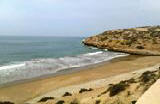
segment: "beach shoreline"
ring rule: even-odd
[[[105,61],[105,62],[118,57],[127,56],[128,54],[119,53],[106,51],[104,50],[94,50],[97,52],[90,52],[82,54],[77,55],[60,57],[56,58],[50,57],[52,58],[43,58],[38,59],[34,58],[29,61],[24,61],[15,63],[13,62],[15,64],[10,64],[2,66],[0,66],[0,86],[2,85],[13,84],[15,83],[27,81],[31,79],[39,79],[54,75],[55,76],[60,74],[64,74],[68,72],[71,72],[75,70],[79,70],[85,68],[86,68],[89,66],[97,65],[97,64]]]
[[[96,67],[107,64],[116,62],[129,57],[132,57],[133,60],[133,56],[135,56],[135,58],[138,57],[143,57],[143,56],[133,55],[129,55],[127,54],[125,55],[119,56],[106,61],[104,61],[97,63],[92,64],[84,66],[70,68],[57,71],[58,72],[54,73],[43,75],[40,76],[27,79],[17,80],[15,81],[2,84],[0,84],[0,88],[8,87],[20,84],[28,83],[31,82],[41,80],[48,78],[57,77],[57,76],[61,76],[69,74],[77,73],[84,70],[89,70]]]
[[[51,91],[55,90],[59,88],[74,85],[76,85],[100,79],[106,78],[108,77],[130,72],[144,68],[150,67],[155,65],[159,63],[160,61],[160,57],[156,56],[140,56],[130,55],[132,56],[127,56],[113,59],[109,61],[100,63],[100,64],[88,66],[89,67],[84,67],[80,70],[74,72],[74,71],[60,75],[62,74],[52,77],[54,76],[49,76],[38,79],[34,79],[29,81],[21,82],[19,82],[15,84],[5,86],[0,88],[0,100],[5,101],[11,101],[16,103],[17,104],[22,104],[27,101],[44,94]],[[88,74],[89,72],[89,76]],[[17,90],[18,88],[18,92]],[[15,94],[16,92],[16,96]]]

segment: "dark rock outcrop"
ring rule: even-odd
[[[83,41],[84,44],[89,46],[93,46],[102,49],[107,49],[111,51],[115,51],[127,53],[131,54],[142,55],[148,55],[159,56],[160,54],[160,26],[148,26],[144,27],[132,28],[126,29],[122,29],[106,31],[105,32],[95,36],[89,37],[84,40]]]

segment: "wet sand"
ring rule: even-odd
[[[132,55],[124,57],[114,59],[110,61],[104,62],[96,65],[92,65],[87,67],[82,68],[82,70],[70,72],[71,73],[66,73],[62,75],[58,75],[53,77],[49,76],[47,79],[47,77],[33,80],[28,81],[15,84],[11,85],[3,86],[5,87],[0,88],[0,100],[2,101],[6,100],[9,101],[14,102],[17,104],[23,104],[23,102],[27,101],[36,97],[44,94],[51,91],[55,90],[59,88],[83,83],[99,79],[107,78],[108,77],[118,75],[122,73],[125,73],[133,71],[144,68],[150,67],[160,63],[160,57],[158,56],[137,56]]]

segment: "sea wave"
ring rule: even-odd
[[[23,63],[8,65],[9,66],[4,66],[0,67],[0,84],[1,84],[9,82],[14,82],[12,81],[27,79],[41,76],[49,74],[56,73],[63,70],[71,68],[80,67],[89,65],[94,64],[112,59],[118,57],[125,56],[128,54],[110,52],[108,51],[100,51],[96,52],[84,54],[79,55],[70,57],[69,56],[58,58],[39,59],[34,59],[30,61],[23,62]]]
[[[97,51],[99,52],[88,53],[84,55],[91,55],[89,56],[101,54],[104,52],[102,51]]]
[[[25,63],[21,63],[19,64],[13,64],[5,66],[1,66],[0,69],[0,70],[11,69],[15,68],[24,67],[25,65]]]

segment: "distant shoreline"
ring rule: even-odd
[[[115,62],[121,60],[121,59],[131,57],[127,55],[126,56],[122,56],[113,58],[109,60],[93,64],[79,67],[66,69],[58,71],[58,72],[45,75],[43,75],[38,77],[27,79],[19,80],[11,82],[5,83],[6,84],[1,84],[0,87],[1,88],[13,86],[19,84],[27,83],[30,82],[40,80],[42,80],[46,78],[50,78],[63,75],[75,73],[80,72],[80,71],[96,67],[100,66],[104,64]],[[138,57],[144,57],[142,56],[135,56]]]

